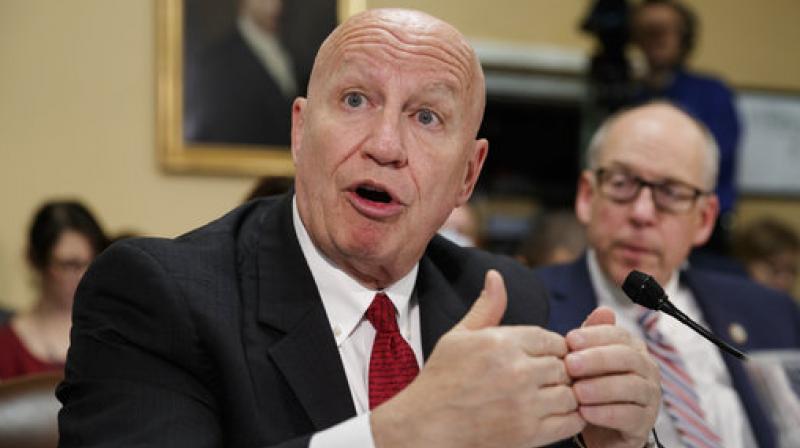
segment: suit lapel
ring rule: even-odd
[[[305,314],[285,337],[269,349],[269,355],[287,381],[317,430],[326,428],[356,415],[351,395],[337,348],[333,340],[324,310],[314,309]]]
[[[420,321],[422,344],[424,358],[427,359],[435,345],[442,335],[451,329],[465,315],[469,308],[469,304],[450,286],[443,274],[434,264],[428,256],[424,256],[420,262],[418,277],[416,287],[417,298],[420,306]]]
[[[317,430],[323,429],[355,415],[355,409],[336,343],[316,286],[296,238],[292,221],[291,196],[287,196],[270,212],[264,214],[264,222],[260,226],[257,259],[257,318],[260,328],[256,330],[254,349],[259,352],[253,356],[268,356],[280,372]],[[250,363],[255,368],[272,369],[268,363]],[[254,372],[256,382],[260,372]],[[266,370],[263,375],[270,376]]]

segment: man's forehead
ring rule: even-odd
[[[341,58],[337,60],[329,72],[332,79],[337,79],[345,82],[354,81],[382,83],[386,83],[386,76],[403,76],[402,71],[406,69],[419,73],[429,72],[423,77],[424,81],[417,89],[421,92],[435,94],[446,94],[452,96],[463,94],[463,83],[453,72],[443,71],[434,66],[421,64],[424,67],[416,67],[399,64],[387,65],[383,59],[378,59],[359,51],[348,51],[343,53]]]
[[[672,105],[664,103],[656,103],[639,107],[626,112],[621,115],[612,123],[609,132],[610,140],[633,141],[640,139],[647,139],[660,142],[661,146],[674,145],[685,146],[689,145],[701,148],[704,140],[703,131],[693,119],[684,112]]]
[[[338,27],[323,44],[315,65],[327,65],[337,62],[341,64],[343,59],[371,50],[376,51],[380,50],[402,62],[405,59],[429,60],[432,64],[437,63],[446,65],[466,91],[470,89],[476,76],[476,63],[474,53],[459,32],[445,22],[420,12],[414,11],[387,9],[389,10],[371,10],[353,17]]]
[[[673,106],[665,105],[650,105],[629,111],[618,118],[612,125],[602,152],[601,163],[635,160],[645,162],[656,170],[668,172],[672,170],[693,167],[698,171],[702,164],[705,140],[702,132],[694,121],[683,112]],[[696,174],[682,172],[683,176]],[[664,174],[678,174],[669,172]]]

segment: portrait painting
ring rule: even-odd
[[[322,42],[340,20],[360,9],[354,2],[330,0],[159,0],[158,17],[158,141],[160,161],[167,170],[174,172],[201,172],[280,176],[292,176],[293,168],[289,150],[292,102],[298,96],[304,96],[316,52]]]

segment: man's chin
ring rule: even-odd
[[[403,250],[395,245],[383,244],[370,244],[350,242],[350,244],[341,248],[344,255],[343,260],[346,265],[342,267],[352,276],[365,286],[377,289],[384,288],[399,280],[406,269],[407,262],[402,259]]]
[[[654,277],[657,281],[663,285],[665,276],[661,269],[659,269],[658,265],[654,263],[638,262],[629,262],[625,263],[618,263],[614,269],[614,279],[617,284],[620,285],[624,282],[624,280],[631,271],[636,270],[645,273]]]
[[[619,286],[621,286],[627,276],[634,270],[640,271],[651,275],[654,271],[652,264],[644,262],[638,259],[623,258],[613,261],[614,265],[612,269],[612,274],[614,282]]]

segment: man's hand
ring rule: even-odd
[[[585,423],[577,411],[577,404],[563,360],[568,351],[564,337],[537,327],[521,326],[498,326],[506,308],[506,290],[500,274],[495,271],[488,271],[483,292],[459,324],[441,338],[420,374],[405,390],[373,411],[370,418],[374,440],[378,448],[431,446],[440,447],[478,447],[489,446],[526,448],[548,444],[580,432]]]
[[[573,330],[565,336],[570,352],[564,359],[570,376],[574,380],[573,388],[579,403],[579,414],[589,423],[581,434],[589,448],[640,448],[646,445],[650,429],[654,426],[660,403],[660,376],[657,364],[651,359],[644,343],[623,329],[614,325],[615,317],[611,309],[600,307],[590,314],[580,329]]]

